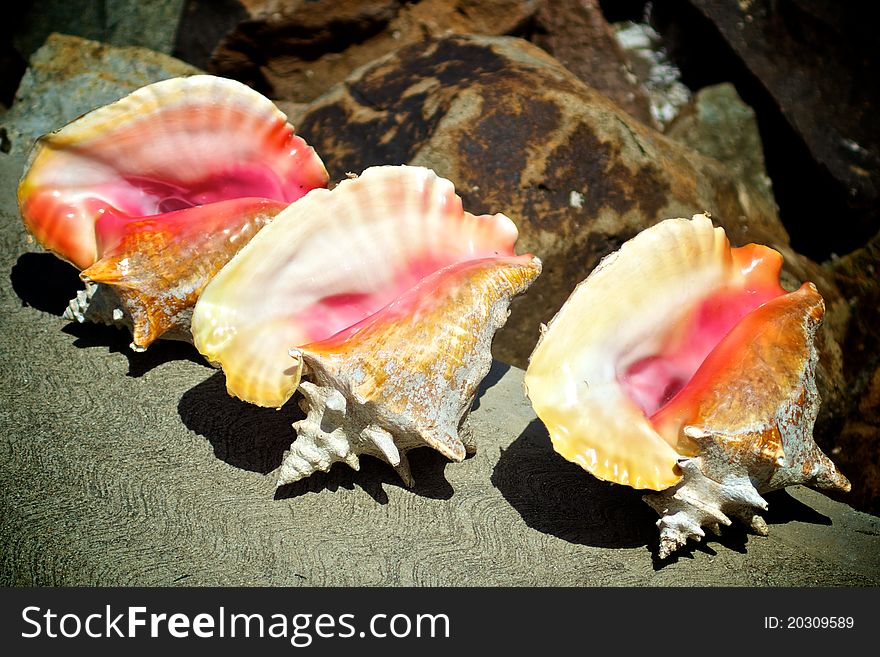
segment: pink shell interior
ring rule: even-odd
[[[321,342],[375,314],[430,275],[458,262],[513,256],[517,233],[512,221],[503,215],[475,216],[464,211],[451,183],[424,168],[387,166],[368,169],[357,179],[344,181],[331,191],[315,190],[283,211],[206,286],[193,316],[193,335],[197,348],[211,361],[221,364],[227,376],[227,388],[234,395],[256,404],[278,407],[285,403],[298,385],[289,352],[292,347]]]
[[[732,251],[743,274],[744,285],[716,291],[701,301],[682,322],[677,332],[670,336],[661,352],[631,363],[619,377],[625,393],[650,417],[659,411],[685,387],[708,356],[728,333],[748,314],[769,300],[786,293],[778,283],[779,259],[765,248],[751,245]]]
[[[243,85],[207,76],[152,84],[111,105],[94,111],[39,141],[19,190],[20,207],[27,227],[40,243],[83,270],[98,260],[120,230],[117,222],[153,216],[197,206],[240,198],[251,198],[243,207],[251,207],[254,198],[291,203],[315,187],[327,186],[327,174],[319,158],[271,103]],[[116,218],[112,221],[99,221],[105,213]]]
[[[387,290],[378,290],[372,294],[346,295],[325,298],[307,310],[308,322],[309,343],[322,342],[325,349],[340,345],[357,334],[366,326],[379,320],[390,323],[411,315],[416,307],[424,306],[426,301],[419,295],[440,285],[445,278],[453,278],[462,270],[484,261],[502,261],[500,256],[524,263],[531,262],[531,255],[516,256],[512,247],[501,252],[478,252],[473,259],[462,260],[423,258],[410,264],[409,268],[398,273],[393,284]]]
[[[427,252],[410,261],[405,268],[395,272],[393,279],[387,286],[362,293],[333,295],[322,298],[305,310],[300,321],[308,342],[317,342],[338,335],[343,340],[355,326],[389,304],[428,277],[450,266],[466,264],[475,260],[500,256],[514,256],[513,246],[508,248],[476,248],[468,254],[468,260],[462,261],[463,254]],[[400,308],[404,313],[407,308]]]

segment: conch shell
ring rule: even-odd
[[[193,341],[201,353],[224,369],[229,394],[262,406],[281,407],[300,387],[306,418],[294,425],[298,435],[280,468],[279,485],[295,481],[342,460],[357,470],[361,454],[373,455],[393,465],[408,484],[413,483],[405,452],[427,444],[454,461],[462,461],[469,447],[458,431],[491,364],[490,344],[496,330],[505,323],[511,298],[523,292],[540,273],[540,261],[532,255],[515,256],[516,227],[504,214],[477,216],[464,212],[452,184],[425,168],[401,166],[373,167],[330,190],[315,190],[285,210],[225,266],[204,291],[193,313]]]
[[[201,75],[160,81],[142,88],[116,102],[89,112],[56,132],[40,137],[30,154],[17,194],[25,226],[41,245],[80,269],[88,289],[71,302],[67,318],[127,324],[133,331],[133,349],[142,350],[160,336],[187,337],[191,309],[203,286],[255,233],[285,207],[315,187],[325,187],[329,178],[321,161],[272,102],[239,82],[211,76]]]
[[[812,430],[820,403],[813,376],[817,360],[814,337],[824,315],[824,302],[811,282],[788,294],[779,284],[782,256],[770,248],[753,244],[732,249],[722,228],[714,228],[708,217],[698,214],[690,220],[672,218],[642,232],[608,257],[580,284],[543,332],[525,375],[526,394],[548,429],[555,451],[602,479],[640,489],[660,490],[643,498],[660,514],[660,558],[664,558],[691,538],[701,539],[704,526],[716,531],[736,517],[766,535],[767,526],[758,513],[768,507],[761,493],[797,484],[847,491],[850,485],[813,441]]]

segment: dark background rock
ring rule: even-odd
[[[517,33],[525,30],[539,4],[539,0],[378,0],[225,0],[219,3],[209,0],[188,0],[175,49],[178,56],[213,73],[242,80],[270,97],[299,102],[312,100],[360,66],[399,47],[429,36],[452,31],[495,35]]]
[[[775,204],[771,182],[766,172],[761,138],[754,111],[740,99],[734,86],[730,82],[702,88],[663,133],[705,155],[714,158],[725,164],[738,179],[750,185],[754,191],[760,193],[769,204]]]
[[[8,3],[12,9],[4,7],[4,18],[7,25],[13,27],[15,48],[26,59],[40,47],[52,32],[61,32],[119,46],[139,46],[169,54],[172,49],[184,0],[101,0],[31,0],[23,3]]]
[[[846,334],[841,341],[846,384],[852,400],[838,439],[839,450],[833,455],[845,473],[847,470],[860,473],[853,481],[853,492],[846,498],[840,498],[858,507],[880,516],[880,407],[880,233],[868,245],[842,258],[834,260],[828,266],[850,307],[849,320],[845,326]]]
[[[880,124],[875,120],[880,104],[880,86],[876,80],[880,54],[874,33],[880,12],[876,3],[841,4],[827,0],[751,0],[744,2],[713,0],[671,0],[652,4],[652,21],[664,36],[688,86],[695,90],[717,82],[732,81],[745,101],[757,111],[767,163],[782,217],[796,249],[818,261],[859,248],[880,228]],[[829,229],[829,217],[833,217],[833,228]]]
[[[0,25],[0,111],[10,106],[21,78],[26,68],[26,58],[14,47],[13,40],[19,25],[21,15],[26,8],[20,4],[4,7],[5,20]]]
[[[26,68],[26,63],[33,53],[42,46],[51,33],[59,32],[118,46],[139,46],[166,54],[171,52],[184,0],[152,0],[145,2],[138,0],[28,0],[24,2],[6,3],[3,8],[3,20],[0,24],[0,109],[11,106],[13,97]]]

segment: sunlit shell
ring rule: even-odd
[[[798,483],[847,490],[849,485],[815,444],[811,436],[819,402],[814,382],[816,354],[812,339],[824,313],[824,303],[810,283],[787,295],[778,282],[783,258],[775,251],[757,244],[731,249],[722,229],[713,227],[709,218],[699,214],[691,220],[670,219],[642,232],[606,258],[577,289],[545,330],[532,356],[525,379],[527,394],[549,431],[555,450],[603,480],[665,492],[645,497],[661,515],[661,556],[665,556],[692,537],[699,538],[704,528],[730,523],[727,515],[745,519],[758,531],[766,528],[756,513],[767,508],[759,493]]]
[[[202,75],[161,81],[142,88],[120,100],[86,114],[61,129],[40,138],[31,153],[17,194],[25,226],[43,246],[82,270],[91,292],[72,302],[70,314],[80,319],[119,320],[133,327],[135,348],[143,348],[164,332],[186,330],[188,310],[207,280],[273,216],[311,189],[326,186],[327,173],[313,149],[300,138],[272,102],[237,81]],[[120,301],[106,303],[112,317],[98,317],[87,307],[98,283],[112,286]]]
[[[390,462],[409,481],[404,452],[416,446],[429,445],[456,461],[465,458],[465,445],[457,432],[491,363],[490,344],[495,331],[505,322],[510,298],[524,291],[540,272],[540,262],[531,255],[515,256],[516,227],[505,215],[477,216],[464,212],[452,184],[424,168],[387,166],[368,169],[359,178],[343,181],[333,191],[315,190],[291,206],[244,248],[209,284],[195,308],[192,327],[195,345],[208,359],[222,365],[231,395],[263,406],[280,407],[293,395],[303,374],[303,406],[309,417],[296,425],[298,436],[281,469],[280,484],[292,481],[342,460],[357,468],[357,454],[370,454]]]

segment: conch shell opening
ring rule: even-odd
[[[111,104],[89,112],[59,130],[39,138],[31,152],[17,194],[26,229],[47,249],[80,269],[88,288],[71,302],[67,318],[125,324],[133,330],[132,348],[142,351],[159,336],[187,338],[191,308],[207,281],[228,259],[282,209],[315,187],[325,187],[329,179],[323,164],[272,102],[239,82],[201,74],[150,84]]]
[[[292,482],[341,460],[357,468],[359,453],[386,459],[411,484],[404,452],[428,444],[455,461],[464,459],[466,444],[457,432],[491,363],[490,339],[507,318],[507,306],[540,274],[540,261],[532,255],[515,255],[516,227],[502,214],[477,216],[464,211],[452,183],[421,167],[387,166],[367,169],[361,176],[340,182],[332,191],[315,190],[288,208],[231,260],[206,288],[196,306],[192,322],[195,345],[205,357],[224,368],[229,394],[262,406],[281,407],[300,386],[307,418],[296,425],[298,436],[282,466],[278,484]]]
[[[819,403],[814,381],[816,355],[813,339],[825,311],[821,296],[810,282],[788,295],[778,282],[783,258],[774,250],[759,245],[731,248],[721,228],[714,228],[707,216],[697,215],[691,220],[669,219],[639,234],[608,257],[581,283],[544,332],[531,358],[525,380],[526,392],[549,431],[555,450],[603,480],[662,492],[645,498],[661,515],[661,556],[666,556],[691,538],[703,536],[702,527],[729,523],[726,513],[746,520],[754,527],[762,527],[757,511],[767,508],[759,493],[798,483],[848,490],[849,484],[812,440],[812,429]]]

